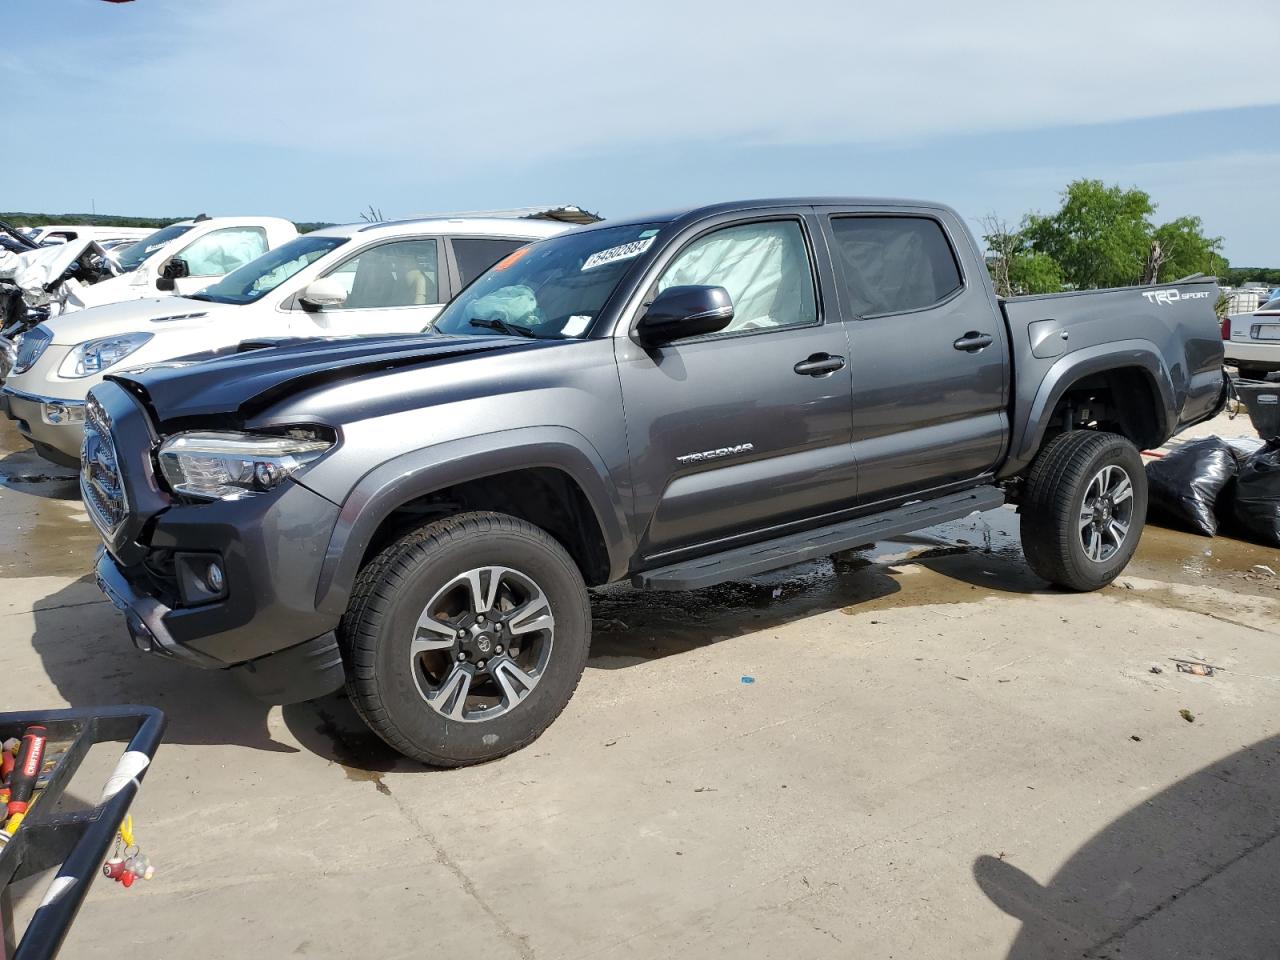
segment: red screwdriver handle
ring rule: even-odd
[[[16,764],[10,776],[10,797],[7,809],[9,815],[26,812],[42,767],[47,735],[46,727],[31,724],[24,733]]]

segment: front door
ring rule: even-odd
[[[195,239],[173,255],[187,263],[189,275],[174,281],[173,293],[180,295],[195,293],[216,282],[222,277],[267,252],[267,240],[265,228],[245,226],[212,230]]]
[[[853,405],[853,449],[859,465],[859,503],[864,505],[969,480],[993,469],[1003,453],[1008,431],[1007,404],[1008,364],[1004,322],[984,277],[966,276],[958,264],[979,260],[960,224],[936,210],[923,209],[918,215],[831,212],[824,220],[837,274],[840,307],[850,339]],[[957,258],[955,244],[965,244],[965,259]]]
[[[727,330],[646,350],[624,336],[616,340],[627,427],[640,550],[647,559],[706,550],[758,536],[764,527],[800,521],[854,502],[857,474],[850,448],[850,378],[844,325],[824,317],[813,253],[815,221],[798,210],[794,215],[718,226],[691,237],[658,272],[645,301],[670,285],[719,285],[729,292],[736,312]],[[823,288],[831,281],[823,268]]]
[[[423,330],[442,308],[441,295],[439,241],[433,238],[414,238],[381,243],[360,251],[324,275],[341,283],[348,295],[344,304],[313,312],[295,306],[295,326],[301,335],[337,336],[388,333],[413,333]]]

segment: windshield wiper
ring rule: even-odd
[[[499,331],[508,335],[517,335],[529,338],[537,338],[537,335],[531,327],[510,323],[497,318],[473,318],[468,321],[469,326],[480,327]]]

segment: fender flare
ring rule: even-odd
[[[1017,419],[1010,447],[1010,456],[997,475],[997,479],[1004,479],[1021,471],[1034,459],[1049,425],[1047,417],[1070,387],[1085,377],[1123,368],[1138,368],[1145,373],[1155,394],[1160,435],[1167,437],[1171,433],[1177,410],[1173,378],[1155,344],[1147,340],[1135,339],[1093,346],[1069,353],[1058,359],[1049,369],[1041,381],[1025,415]]]
[[[316,596],[316,610],[338,616],[345,611],[363,557],[380,524],[402,505],[443,488],[515,470],[543,467],[560,470],[580,487],[593,511],[608,553],[611,580],[623,575],[632,552],[621,498],[607,466],[593,445],[581,434],[567,427],[546,425],[482,434],[415,450],[381,464],[362,477],[344,499],[321,567]]]

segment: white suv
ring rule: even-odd
[[[175,297],[118,303],[53,318],[23,336],[12,371],[0,394],[0,405],[43,457],[70,466],[78,461],[87,392],[109,372],[166,361],[196,353],[233,347],[245,340],[278,337],[312,337],[418,332],[427,327],[447,300],[496,262],[528,243],[573,229],[570,224],[537,219],[456,218],[330,227],[305,234],[249,263],[202,290]]]

